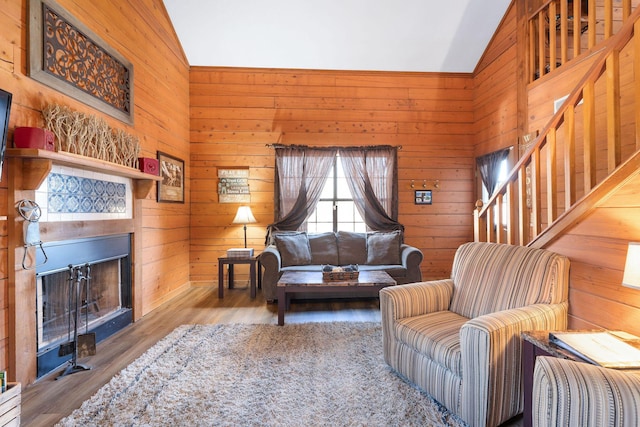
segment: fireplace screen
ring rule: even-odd
[[[76,285],[74,277],[68,269],[38,277],[37,284],[37,309],[38,351],[42,350],[63,342],[69,342],[72,338],[73,325],[75,314],[75,289]],[[81,286],[78,314],[78,330],[82,332],[94,329],[97,325],[108,321],[113,315],[117,315],[123,307],[122,294],[122,259],[116,259],[90,265],[90,280]]]

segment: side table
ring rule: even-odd
[[[261,266],[258,256],[248,258],[236,258],[222,257],[218,258],[218,296],[220,299],[224,298],[224,266],[228,265],[229,276],[228,279],[230,290],[234,285],[234,265],[239,264],[249,264],[250,268],[250,294],[251,298],[256,298],[256,281],[258,288],[262,288],[261,271]]]

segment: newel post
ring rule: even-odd
[[[475,204],[474,215],[474,241],[478,242],[481,241],[486,241],[486,217],[479,216],[483,206],[483,200],[477,200]]]

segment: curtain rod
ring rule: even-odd
[[[347,150],[354,149],[352,150],[365,149],[376,149],[389,147],[391,148],[395,148],[398,150],[402,150],[403,146],[401,145],[396,146],[386,145],[379,145],[357,146],[318,146],[296,145],[272,144],[265,144],[266,147],[275,149],[276,148],[310,148],[322,150]]]

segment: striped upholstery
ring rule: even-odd
[[[635,427],[640,425],[640,374],[603,368],[585,363],[547,357],[537,357],[534,372],[533,399],[533,426],[558,426],[593,427],[607,426],[616,427]]]
[[[460,246],[455,256],[451,279],[416,283],[386,288],[380,291],[384,354],[386,362],[399,373],[423,389],[472,426],[495,426],[522,412],[521,332],[528,330],[566,329],[569,262],[567,258],[545,250],[491,243],[470,243]]]

